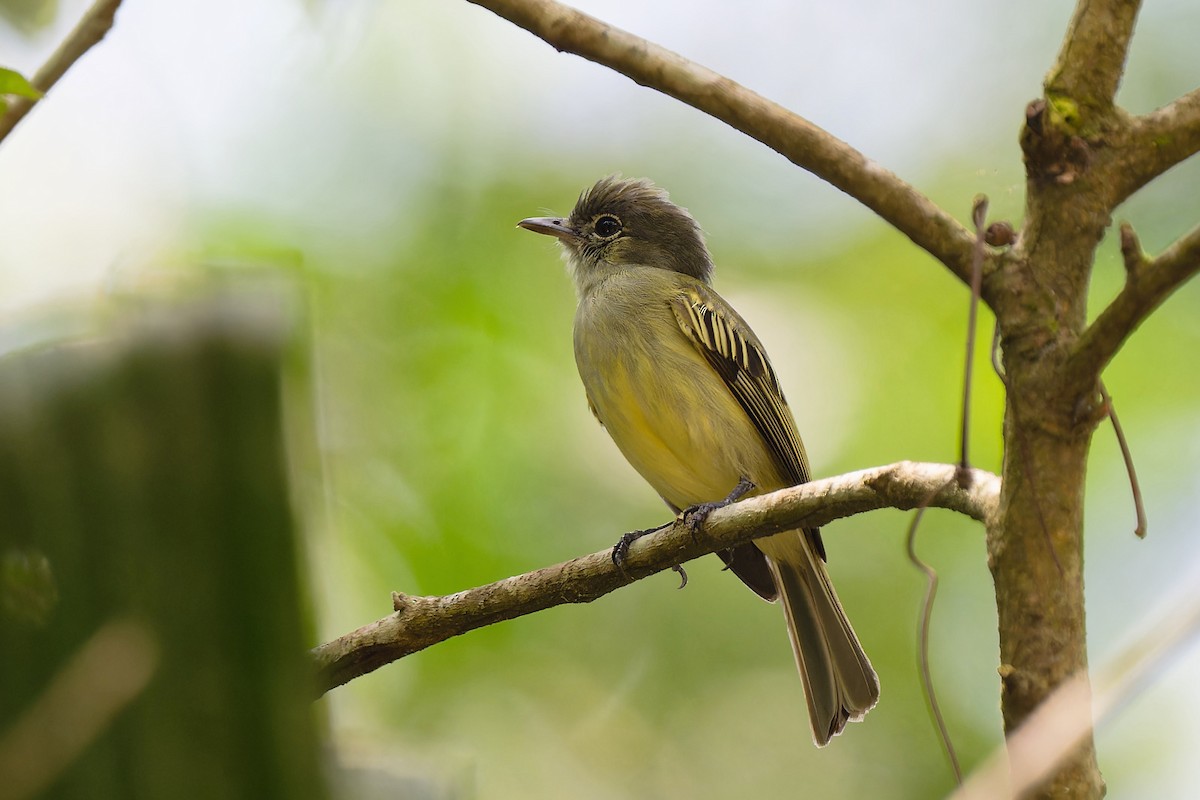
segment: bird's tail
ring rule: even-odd
[[[777,586],[796,660],[805,690],[814,740],[818,746],[824,746],[851,721],[860,721],[879,699],[879,681],[838,599],[823,563],[813,552],[807,535],[799,532],[788,532],[757,541],[766,554]]]

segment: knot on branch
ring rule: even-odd
[[[1016,232],[1012,224],[1007,221],[999,221],[990,224],[984,233],[984,240],[987,245],[994,247],[1005,247],[1010,246],[1016,242],[1017,237]]]
[[[1040,183],[1070,185],[1089,169],[1092,156],[1088,142],[1076,132],[1079,119],[1078,110],[1072,102],[1063,97],[1052,103],[1044,99],[1033,100],[1026,108],[1026,123],[1020,138],[1027,172],[1030,178]]]

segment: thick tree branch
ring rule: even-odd
[[[1070,358],[1069,371],[1076,376],[1098,376],[1133,331],[1173,292],[1200,271],[1200,226],[1197,226],[1152,260],[1126,252],[1127,278],[1125,287],[1084,332],[1078,341]]]
[[[1125,187],[1122,196],[1126,197],[1172,167],[1200,151],[1200,89],[1196,89],[1148,115],[1134,119],[1130,125],[1132,159],[1122,172]]]
[[[49,91],[74,63],[92,47],[101,41],[113,25],[116,12],[122,0],[97,0],[84,15],[72,31],[30,81],[31,85],[44,94]],[[4,139],[25,116],[37,101],[27,98],[16,98],[11,102],[6,111],[0,118],[0,142]]]
[[[884,507],[910,509],[925,504],[957,511],[988,524],[996,513],[1000,479],[984,471],[970,470],[967,488],[960,488],[954,465],[902,462],[816,481],[744,500],[713,512],[695,535],[678,522],[632,543],[623,569],[613,564],[610,549],[441,598],[393,594],[395,613],[313,649],[317,669],[320,694],[401,658],[468,631],[563,604],[589,602],[627,584],[698,557],[759,537],[795,528],[821,525],[836,519]]]
[[[965,283],[969,284],[973,234],[913,187],[839,139],[792,112],[733,81],[671,51],[552,0],[470,0],[545,40],[558,50],[574,53],[629,77],[636,82],[680,100],[754,138],[863,203],[945,265]]]
[[[1078,2],[1054,67],[1050,70],[1045,83],[1046,97],[1052,102],[1059,96],[1067,98],[1073,103],[1101,111],[1110,110],[1122,76],[1135,21],[1141,3],[1137,0],[1085,0]]]

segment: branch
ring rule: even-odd
[[[113,25],[115,14],[122,0],[96,0],[68,36],[31,80],[32,86],[44,94],[50,90],[72,65],[92,47],[101,41]],[[21,97],[14,99],[0,118],[0,142],[4,139],[25,116],[38,100]]]
[[[1200,225],[1193,229],[1151,261],[1142,255],[1130,228],[1126,224],[1122,229],[1123,249],[1126,261],[1127,277],[1125,286],[1113,301],[1082,334],[1071,355],[1068,367],[1076,377],[1097,377],[1128,337],[1169,295],[1200,271]]]
[[[1130,131],[1132,137],[1133,159],[1123,170],[1125,187],[1122,197],[1126,197],[1172,167],[1200,151],[1200,89],[1195,89],[1156,111],[1132,121]]]
[[[639,84],[660,91],[722,121],[782,154],[786,158],[854,197],[948,267],[962,281],[969,284],[973,235],[961,224],[909,184],[832,135],[794,113],[735,82],[662,47],[551,0],[470,0],[536,35],[560,51],[571,52],[623,74]]]
[[[1135,21],[1140,5],[1139,0],[1079,0],[1056,61],[1044,82],[1047,100],[1062,96],[1073,102],[1103,111],[1110,110],[1122,76]]]
[[[590,602],[627,584],[701,556],[780,531],[818,526],[839,518],[886,507],[910,509],[923,504],[953,510],[988,524],[996,514],[1000,479],[982,470],[971,470],[964,490],[955,480],[956,466],[902,462],[807,483],[748,499],[715,511],[694,535],[679,521],[632,543],[623,570],[613,564],[610,549],[455,594],[438,597],[392,595],[396,612],[318,647],[311,651],[318,670],[318,690],[320,694],[401,658],[468,631],[563,604]]]

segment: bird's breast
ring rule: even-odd
[[[575,356],[587,395],[598,417],[628,461],[668,503],[679,508],[724,498],[744,476],[760,486],[776,482],[769,454],[751,422],[715,371],[706,363],[680,329],[666,298],[653,302],[623,296],[618,299],[584,298],[575,321]]]

